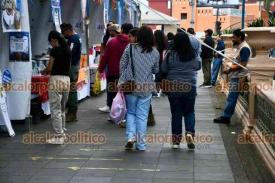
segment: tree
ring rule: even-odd
[[[269,21],[268,22],[269,26],[274,26],[275,24],[275,19],[273,15],[270,11],[271,3],[273,0],[264,0],[264,7],[269,16]]]
[[[271,0],[264,0],[264,6],[267,12],[269,12],[271,4]]]

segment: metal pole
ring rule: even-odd
[[[189,0],[190,6],[192,6],[191,16],[190,25],[191,28],[195,28],[194,24],[195,26],[195,4],[194,0]]]
[[[245,11],[245,7],[246,1],[244,0],[242,0],[242,29],[246,28],[245,27],[245,13],[246,15]]]

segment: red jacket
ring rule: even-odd
[[[103,55],[99,65],[98,70],[100,73],[104,72],[104,71],[107,65],[107,76],[112,76],[119,77],[120,60],[126,47],[129,43],[129,40],[128,35],[123,34],[119,34],[118,36],[110,40],[107,44],[105,50],[104,55]]]

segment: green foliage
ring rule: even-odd
[[[255,20],[254,19],[252,23],[247,26],[249,27],[263,27],[264,26],[264,22],[262,18],[259,18]]]
[[[264,0],[264,6],[268,13],[269,9],[270,11],[271,1],[273,0]]]
[[[274,16],[270,16],[268,23],[269,27],[275,27],[275,17]]]
[[[223,34],[232,34],[233,32],[233,30],[231,29],[227,29],[223,31]]]

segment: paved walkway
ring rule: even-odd
[[[215,114],[208,89],[199,89],[196,106],[196,124],[197,136],[212,138],[212,142],[209,144],[202,143],[196,145],[196,151],[189,151],[184,143],[179,150],[172,150],[169,143],[165,143],[160,141],[149,144],[148,151],[144,152],[128,152],[124,151],[124,130],[116,127],[107,121],[107,114],[101,114],[97,111],[97,107],[101,106],[105,101],[105,95],[98,97],[88,99],[80,104],[79,122],[67,125],[69,133],[76,133],[77,131],[97,133],[106,135],[107,143],[100,145],[64,145],[60,146],[50,145],[27,145],[22,143],[22,138],[23,132],[18,132],[16,138],[0,138],[0,183],[13,182],[28,182],[32,183],[49,182],[56,182],[60,183],[67,182],[74,183],[78,182],[97,183],[192,183],[212,183],[216,182],[225,183],[234,182],[233,176],[220,131],[219,126],[211,122]],[[170,133],[170,111],[167,96],[162,98],[153,100],[153,108],[157,123],[155,127],[149,128],[149,134],[157,134],[163,136]],[[31,127],[35,133],[43,133],[47,130],[51,130],[49,121],[44,121]]]

